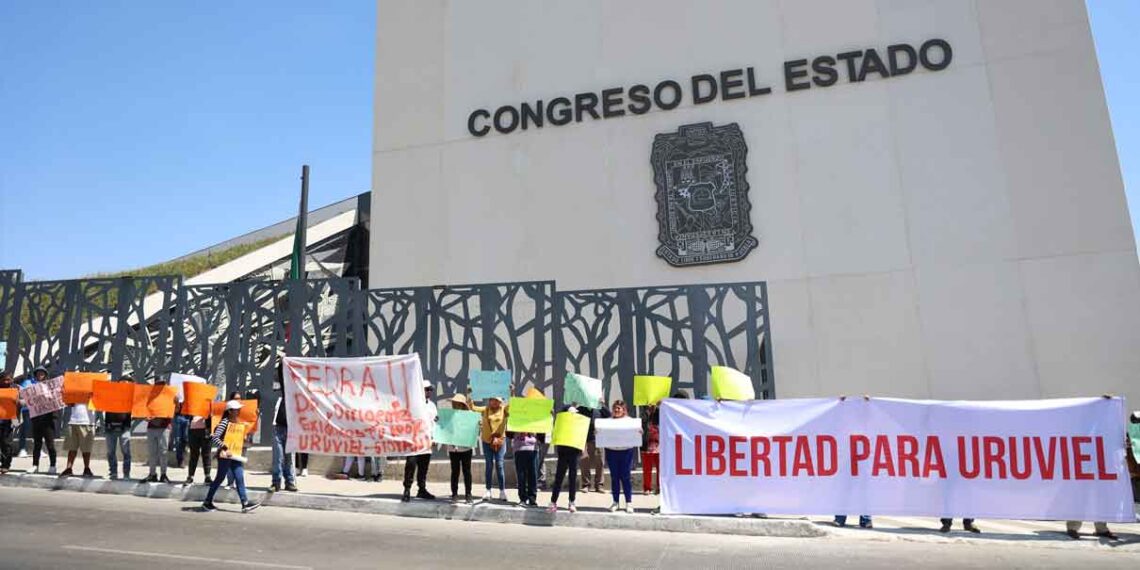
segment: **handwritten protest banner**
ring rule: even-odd
[[[290,427],[286,446],[288,451],[345,456],[401,456],[421,454],[431,451],[433,425],[425,399],[421,365],[418,354],[353,358],[303,358],[285,357],[284,362],[284,388]]]
[[[133,403],[131,413],[133,418],[173,418],[175,407],[175,391],[173,387],[166,385],[156,385],[134,384]]]
[[[1138,462],[1140,462],[1140,424],[1130,423],[1128,426],[1128,430],[1131,446],[1131,450],[1134,459]]]
[[[239,423],[230,423],[223,438],[223,442],[229,452],[234,456],[233,459],[241,459],[243,455],[243,450],[245,438],[247,431],[247,424]]]
[[[713,399],[739,401],[755,399],[755,393],[751,378],[745,374],[729,367],[713,366],[711,377],[711,391]]]
[[[581,450],[585,448],[590,421],[589,417],[573,412],[564,412],[557,414],[553,430],[552,443]]]
[[[176,400],[182,402],[185,398],[185,392],[184,385],[188,383],[194,383],[205,384],[209,383],[203,378],[195,375],[176,373],[171,373],[169,382],[170,386],[174,387],[176,391]]]
[[[211,403],[217,395],[217,387],[209,384],[195,382],[183,383],[184,398],[182,412],[185,415],[205,417],[211,415]]]
[[[665,398],[669,397],[671,388],[672,378],[667,376],[634,375],[634,406],[655,405]]]
[[[614,449],[640,447],[642,443],[642,432],[640,420],[636,418],[627,417],[614,419],[595,419],[596,441],[597,447],[602,448]]]
[[[553,418],[552,413],[554,400],[542,398],[515,398],[510,404],[506,431],[528,433],[550,433],[553,428]]]
[[[18,403],[19,390],[16,388],[8,388],[4,389],[0,389],[0,420],[11,420],[17,418],[18,408],[17,401]]]
[[[472,399],[476,401],[486,400],[491,397],[497,397],[507,402],[511,393],[511,371],[507,370],[486,371],[478,370],[471,370],[469,375],[472,391]]]
[[[603,388],[601,380],[573,373],[567,373],[564,379],[563,403],[569,405],[575,405],[594,409],[599,407],[599,403],[603,396]]]
[[[433,438],[434,443],[472,448],[477,447],[479,439],[481,414],[471,411],[445,408],[439,410],[437,423],[434,427]]]
[[[77,404],[87,404],[91,399],[93,391],[92,383],[96,380],[109,380],[109,374],[100,372],[82,372],[68,371],[64,373],[64,381],[62,390],[63,400],[66,405]]]
[[[131,382],[113,382],[105,380],[94,380],[93,387],[92,403],[98,411],[113,413],[128,413],[132,411],[134,399],[134,390],[135,384]]]
[[[57,411],[65,406],[62,395],[63,376],[59,376],[42,382],[38,382],[22,389],[22,396],[32,418]]]

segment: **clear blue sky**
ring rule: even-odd
[[[270,1],[186,2],[12,0],[0,3],[0,268],[22,268],[31,279],[65,278],[142,266],[172,258],[294,215],[300,164],[313,165],[311,204],[322,205],[369,189],[375,4],[372,0],[329,2]],[[1089,0],[1089,9],[1134,225],[1140,220],[1140,41],[1140,0]]]

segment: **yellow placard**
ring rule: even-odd
[[[670,394],[672,378],[667,376],[658,376],[638,375],[634,377],[634,406],[655,405]]]
[[[750,376],[729,367],[713,366],[711,372],[711,393],[713,398],[717,400],[729,400],[742,401],[755,399],[755,391]]]
[[[533,387],[529,387],[526,392],[524,396],[525,398],[534,399],[544,399],[545,397],[544,393],[538,390]]]
[[[550,433],[552,426],[552,419],[551,415],[553,408],[554,400],[524,397],[513,399],[510,405],[507,426],[507,431],[525,433]]]
[[[229,423],[226,433],[223,439],[223,442],[229,452],[235,456],[242,456],[246,430],[246,425],[241,423]]]
[[[584,450],[589,429],[590,418],[574,412],[562,412],[556,415],[553,431],[552,443],[557,446],[559,445]]]

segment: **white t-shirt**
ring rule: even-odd
[[[69,425],[93,425],[91,414],[86,404],[74,404],[72,407],[71,415],[69,419]]]

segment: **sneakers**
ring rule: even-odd
[[[625,512],[628,514],[634,514],[635,512],[634,508],[631,505],[627,504],[625,508]]]
[[[405,502],[405,503],[409,502],[411,498],[410,491],[409,489],[406,489],[402,495],[401,498],[401,502]]]
[[[483,495],[482,498],[483,501],[490,501],[492,498],[492,491],[488,488]]]
[[[279,491],[281,487],[279,483],[272,483],[270,487],[270,492],[275,492]]]
[[[1066,534],[1072,539],[1075,540],[1079,540],[1081,537],[1078,531],[1072,530],[1066,530]]]
[[[57,471],[55,466],[50,466],[48,470],[48,474],[50,475],[54,475],[58,472]]]
[[[382,482],[383,480],[383,475],[378,473],[373,476],[372,479],[373,482]]]
[[[458,495],[454,493],[450,495],[450,502],[454,504],[459,502],[459,497]]]
[[[73,472],[71,468],[66,468],[65,470],[57,475],[61,478],[65,478],[73,476]]]
[[[951,524],[949,523],[943,523],[940,528],[939,531],[941,533],[949,533],[951,529]]]
[[[117,481],[119,478],[118,474],[116,473],[111,473],[109,477],[111,481]]]
[[[159,480],[157,480],[161,483],[166,484],[171,484],[171,480],[168,477],[166,473],[162,474]]]
[[[416,498],[421,499],[430,500],[434,500],[437,498],[425,489],[421,489],[416,493]]]
[[[211,477],[209,473],[204,474],[203,483],[207,485],[211,483],[212,481]]]
[[[1120,540],[1119,537],[1110,531],[1106,531],[1102,533],[1098,532],[1093,535],[1099,538],[1103,538],[1108,540],[1115,541]]]
[[[469,504],[473,504],[473,499],[472,494],[468,493],[466,494],[465,495],[465,503]]]
[[[558,509],[557,504],[552,502],[547,508],[547,512],[552,514],[557,513]]]
[[[618,511],[620,507],[618,503],[614,501],[609,508],[610,513],[611,512],[616,512]]]
[[[298,489],[294,483],[287,483],[284,489],[288,492],[298,492]]]
[[[507,494],[504,490],[500,490],[499,495],[499,500],[505,502],[509,501]]]
[[[300,477],[306,477],[309,475],[308,468],[303,468],[305,469],[301,469],[300,473]]]
[[[25,449],[21,449],[18,454],[17,457],[21,458],[25,458],[28,457],[28,453]]]
[[[539,506],[536,500],[532,499],[527,502],[527,506],[533,508],[538,508]]]
[[[187,477],[187,478],[184,482],[185,487],[186,486],[191,486],[195,483],[194,482],[192,477]]]
[[[971,523],[971,524],[967,525],[964,525],[964,530],[968,531],[972,533],[979,534],[981,533],[981,531],[978,527]]]
[[[140,480],[141,483],[157,483],[158,479],[156,475],[150,475]]]
[[[568,506],[568,510],[571,514],[576,512],[576,507],[575,505],[572,501]]]
[[[87,478],[95,478],[94,474],[89,468],[85,468],[83,472],[82,477]]]
[[[254,511],[262,505],[259,503],[253,502],[249,502],[242,505],[242,513],[248,513]]]
[[[216,506],[211,502],[204,502],[200,507],[201,512],[210,512],[218,510]]]

